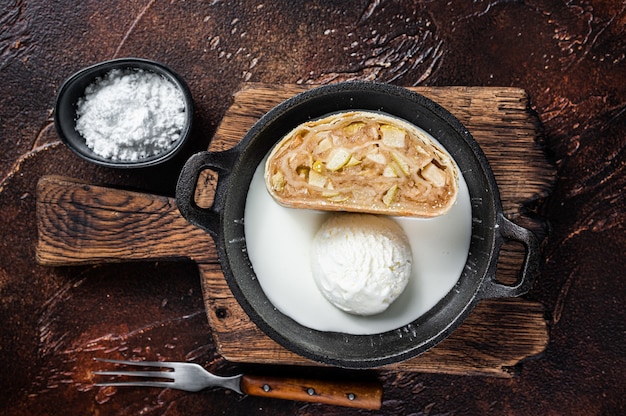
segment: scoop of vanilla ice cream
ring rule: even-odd
[[[390,218],[369,214],[341,213],[332,215],[321,227],[313,239],[311,253],[312,271],[316,284],[324,296],[335,306],[347,312],[360,315],[371,315],[383,312],[393,302],[398,298],[405,288],[411,275],[412,253],[408,239],[401,227]]]

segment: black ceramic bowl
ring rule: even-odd
[[[194,155],[186,163],[179,178],[176,195],[179,209],[189,221],[207,230],[215,239],[223,272],[235,297],[256,325],[279,344],[305,357],[326,364],[349,368],[372,368],[402,361],[419,355],[450,335],[464,320],[481,299],[520,296],[528,291],[537,273],[539,249],[536,237],[529,231],[515,224],[504,217],[496,183],[486,158],[468,130],[448,111],[420,94],[392,85],[364,82],[346,82],[312,89],[285,101],[270,111],[253,126],[235,148],[222,152],[202,152]],[[395,330],[373,335],[355,335],[314,330],[301,325],[278,310],[263,292],[247,253],[243,220],[248,189],[256,168],[277,141],[299,124],[332,113],[345,110],[367,110],[380,111],[405,120],[427,131],[443,145],[455,160],[465,178],[472,203],[472,235],[466,264],[455,286],[439,303],[413,322]],[[521,242],[526,248],[526,254],[518,282],[505,286],[494,279],[501,244],[509,239]],[[217,171],[219,176],[213,205],[209,210],[198,207],[193,200],[199,173],[205,169]]]
[[[116,168],[136,168],[153,166],[171,159],[181,150],[190,135],[193,118],[193,101],[189,88],[183,79],[169,67],[154,61],[137,58],[122,58],[114,60],[102,62],[79,71],[68,78],[61,87],[56,98],[54,120],[57,132],[63,142],[75,153],[82,158],[99,165]],[[103,157],[93,152],[86,144],[85,138],[76,130],[77,110],[77,101],[84,96],[86,87],[109,72],[114,69],[138,69],[158,74],[169,80],[182,92],[185,106],[186,120],[179,139],[168,149],[158,154],[132,161],[116,160]]]

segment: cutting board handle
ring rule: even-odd
[[[220,227],[220,213],[222,209],[229,176],[235,161],[240,152],[234,148],[223,152],[214,152],[204,151],[195,154],[188,159],[180,173],[176,188],[176,201],[182,215],[191,223],[210,233],[214,238],[218,238]],[[217,175],[217,181],[214,185],[214,191],[213,204],[209,207],[200,207],[195,201],[196,188],[200,174],[207,169],[215,171]]]
[[[74,179],[57,176],[43,176],[37,185],[37,216],[38,240],[35,257],[40,264],[52,266],[147,260],[173,260],[190,259],[199,263],[217,263],[217,254],[211,237],[204,231],[187,222],[181,215],[174,199],[166,197],[92,185]]]

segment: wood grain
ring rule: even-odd
[[[219,352],[229,361],[274,364],[318,365],[287,350],[274,342],[254,325],[233,297],[222,274],[213,243],[207,233],[190,225],[179,214],[173,199],[86,184],[60,177],[45,177],[39,182],[37,208],[39,236],[36,259],[42,264],[59,265],[151,259],[173,259],[188,258],[198,263],[207,314]],[[539,129],[538,123],[528,108],[528,98],[523,90],[511,88],[455,87],[412,88],[435,100],[454,114],[468,127],[488,157],[498,183],[505,213],[509,218],[526,227],[540,229],[541,224],[522,215],[525,204],[548,195],[554,176],[554,171],[535,142]],[[549,341],[541,304],[520,299],[499,299],[481,302],[464,323],[447,339],[419,357],[387,367],[396,370],[462,374],[479,374],[506,377],[514,375],[510,368],[526,358],[541,353]],[[245,84],[235,96],[212,141],[209,150],[222,151],[237,144],[249,128],[266,112],[280,102],[308,87]],[[511,243],[502,251],[496,278],[508,283],[515,281],[523,258],[523,246]],[[199,206],[211,206],[216,173],[207,170],[199,181],[195,196]]]
[[[217,256],[213,241],[206,232],[188,223],[179,213],[174,199],[170,198],[96,186],[57,176],[47,176],[40,179],[37,190],[38,247],[36,251],[37,261],[41,264],[53,266],[148,260],[187,258],[199,262],[217,262]]]
[[[377,410],[381,408],[382,402],[382,387],[379,383],[355,382],[340,380],[312,380],[296,378],[286,378],[250,375],[244,375],[241,380],[241,388],[243,393],[256,396],[308,402],[322,403],[339,406]]]

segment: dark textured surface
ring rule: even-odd
[[[225,391],[207,391],[195,394],[160,389],[100,389],[92,386],[93,357],[116,353],[135,358],[193,360],[223,374],[237,369],[217,356],[206,320],[197,272],[192,264],[145,263],[69,268],[45,268],[35,264],[35,185],[42,174],[58,174],[172,196],[182,162],[192,153],[206,147],[239,84],[244,81],[320,84],[349,79],[370,79],[402,85],[493,85],[525,88],[546,131],[542,140],[559,174],[550,199],[529,202],[529,208],[548,219],[552,228],[544,245],[543,271],[528,297],[546,304],[552,340],[543,356],[523,364],[519,376],[511,379],[394,373],[373,374],[385,382],[385,399],[380,414],[408,415],[527,414],[613,415],[626,413],[624,383],[626,328],[624,271],[626,264],[626,198],[622,191],[626,183],[626,6],[620,1],[562,2],[396,2],[380,0],[355,2],[315,1],[289,4],[234,1],[139,1],[16,1],[4,2],[0,8],[0,138],[4,147],[0,159],[0,316],[3,325],[0,334],[0,413],[11,415],[50,414],[114,414],[185,415],[206,414],[339,415],[360,413],[354,410],[241,397]],[[129,172],[97,167],[78,159],[58,141],[51,122],[55,93],[65,78],[86,65],[121,56],[137,56],[168,63],[186,79],[195,98],[196,114],[192,144],[165,168]],[[360,373],[329,372],[332,376],[361,377]]]

